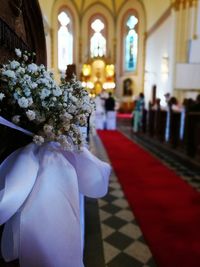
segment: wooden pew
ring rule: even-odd
[[[148,112],[148,132],[151,137],[154,137],[160,141],[163,142],[165,141],[165,134],[166,124],[167,112],[164,110],[159,110],[161,109],[156,110],[150,109]]]
[[[188,112],[186,115],[185,135],[185,146],[187,155],[193,158],[195,158],[195,157],[199,159],[200,155],[200,112]],[[199,161],[200,163],[200,160]]]
[[[180,125],[181,113],[179,112],[175,112],[171,110],[170,113],[170,122],[169,137],[169,141],[172,148],[177,148],[180,143]]]
[[[166,121],[167,117],[167,112],[164,110],[157,110],[155,120],[155,128],[156,136],[159,141],[164,142],[165,140]]]
[[[155,119],[156,111],[151,109],[151,107],[148,112],[148,132],[151,137],[154,137],[155,131]]]

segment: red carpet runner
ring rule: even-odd
[[[147,241],[153,254],[158,267],[200,267],[200,193],[197,192],[172,171],[162,164],[161,162],[128,139],[120,133],[116,131],[98,131],[99,136],[103,142],[108,154],[115,172],[121,184],[125,194]]]

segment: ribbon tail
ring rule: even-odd
[[[94,198],[102,197],[107,193],[108,187],[109,178],[111,170],[111,169],[110,165],[100,160],[91,153],[87,148],[83,148],[83,149],[84,150],[79,153],[69,152],[63,152],[66,158],[71,162],[75,169],[77,174],[78,180],[79,190],[83,195]]]
[[[59,151],[51,151],[50,147],[46,147],[41,149],[39,157],[41,159],[40,163],[40,167],[35,185],[26,203],[21,212],[20,225],[20,266],[23,267],[75,267],[82,267],[81,234],[79,202],[79,196],[76,172],[73,167]]]
[[[9,220],[17,211],[23,204],[33,187],[36,179],[39,166],[37,159],[35,157],[34,151],[35,145],[31,144],[24,148],[17,150],[4,160],[4,161],[0,166],[0,224],[2,224]]]

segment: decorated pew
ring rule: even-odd
[[[14,0],[1,0],[0,3],[0,64],[6,63],[9,59],[13,59],[15,55],[15,48],[18,48],[22,50],[33,51],[37,52],[37,57],[35,60],[37,63],[46,65],[46,48],[42,17],[41,11],[37,0],[22,0],[18,1]],[[0,125],[0,163],[11,153],[17,149],[21,147],[30,143],[31,139],[30,137],[18,131],[2,125]],[[18,267],[18,261],[14,261],[9,263],[4,262],[0,255],[0,267]],[[3,229],[2,225],[0,228],[0,240],[1,238],[1,233]]]

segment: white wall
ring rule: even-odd
[[[174,50],[175,30],[174,24],[175,26],[175,20],[173,12],[160,27],[153,33],[147,38],[146,47],[146,51],[145,74],[145,78],[144,91],[147,104],[151,100],[152,94],[152,86],[155,85],[157,86],[157,93],[156,97],[160,97],[162,102],[164,105],[164,94],[168,92],[172,93],[173,88],[174,70],[174,55],[175,51]],[[168,73],[166,72],[166,68],[168,68]]]
[[[176,75],[175,84],[175,88],[180,89],[186,89],[184,90],[191,89],[200,89],[200,64],[177,64],[176,67]]]

